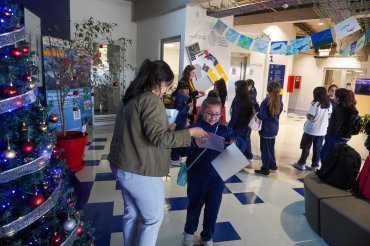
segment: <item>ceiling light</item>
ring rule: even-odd
[[[282,5],[282,8],[286,9],[287,8],[290,6],[286,3]]]

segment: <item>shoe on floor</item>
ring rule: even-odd
[[[248,159],[248,164],[244,167],[247,168],[252,168],[253,159]]]
[[[181,163],[181,161],[179,160],[171,160],[171,165],[176,167],[180,167]]]
[[[295,163],[293,166],[299,170],[301,171],[305,171],[306,169],[306,165],[305,164],[301,165],[302,164]]]
[[[312,171],[315,172],[319,170],[319,166],[311,166]]]
[[[204,240],[200,239],[200,245],[207,246],[213,246],[214,244],[212,240],[206,241],[202,241]]]
[[[276,172],[278,169],[278,167],[276,166],[274,167],[269,168],[269,171],[272,172]]]
[[[268,170],[264,170],[260,169],[262,170],[255,170],[255,174],[266,176],[268,176],[270,172]]]
[[[183,244],[185,246],[192,246],[194,245],[193,240],[193,236],[192,234],[188,234],[184,232],[183,235],[184,233]]]

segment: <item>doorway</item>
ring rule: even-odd
[[[344,68],[338,69],[334,68],[326,69],[328,68],[324,69],[324,87],[328,88],[331,84],[335,84],[339,87],[348,89],[354,91],[355,87],[355,83],[357,79],[364,78],[366,77],[367,71],[366,69],[358,68]]]
[[[232,52],[231,56],[230,65],[229,77],[228,90],[228,98],[234,98],[235,94],[234,83],[239,80],[245,80],[247,79],[249,74],[248,71],[248,54]]]
[[[181,36],[177,36],[175,37],[167,38],[161,40],[161,59],[167,63],[170,67],[174,74],[174,80],[172,90],[176,89],[179,78],[181,76],[180,71],[180,48]],[[171,93],[172,91],[168,92]]]

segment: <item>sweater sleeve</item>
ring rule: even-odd
[[[225,137],[226,141],[230,141],[233,140],[235,141],[238,148],[243,152],[246,150],[246,146],[244,140],[232,129],[228,127],[227,127],[226,131],[226,135]]]
[[[163,104],[159,97],[151,93],[146,93],[148,94],[144,95],[140,103],[140,118],[142,127],[145,135],[149,142],[156,146],[160,148],[172,148],[190,146],[191,144],[191,138],[190,133],[188,129],[172,132],[168,132],[168,126],[167,117],[165,113],[165,109]]]
[[[265,120],[268,116],[268,109],[267,100],[264,100],[261,104],[260,109],[257,115],[257,117],[261,120]]]

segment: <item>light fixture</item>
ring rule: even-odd
[[[286,3],[282,5],[282,8],[286,9],[290,6]]]
[[[172,48],[175,47],[175,44],[171,43],[166,43],[165,42],[164,47],[168,48]]]

